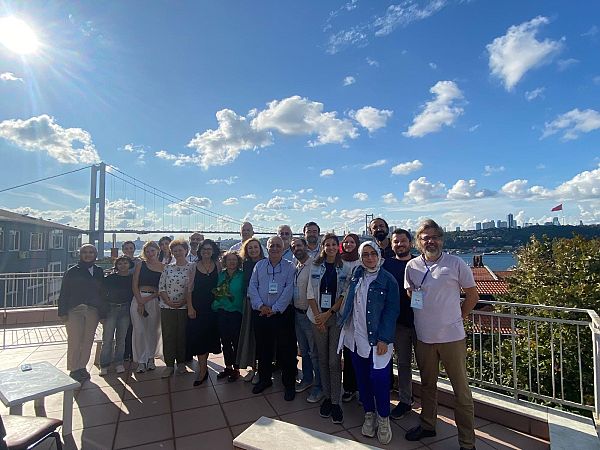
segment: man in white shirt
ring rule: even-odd
[[[315,258],[319,255],[321,249],[319,244],[320,238],[320,228],[317,223],[313,222],[309,222],[304,225],[303,230],[304,236],[307,242],[307,252],[310,257]]]
[[[189,239],[190,251],[187,256],[188,262],[198,262],[198,255],[197,253],[198,249],[204,240],[204,235],[200,233],[196,232],[191,235]]]
[[[241,242],[234,244],[228,251],[235,251],[239,253],[244,242],[249,239],[253,237],[254,233],[253,226],[250,222],[243,222],[240,229]]]
[[[463,323],[479,299],[475,282],[471,270],[460,257],[442,253],[443,241],[443,229],[430,218],[421,223],[416,233],[416,245],[422,256],[413,259],[407,263],[404,286],[409,292],[414,313],[415,330],[417,337],[416,355],[421,377],[421,397],[422,411],[420,417],[420,424],[407,432],[405,438],[411,442],[436,435],[435,428],[437,416],[437,381],[439,373],[439,362],[441,361],[452,384],[455,397],[454,415],[458,431],[460,450],[470,450],[475,448],[474,417],[473,401],[467,378],[466,363],[466,336]],[[460,293],[461,289],[465,292],[465,300],[461,303]]]

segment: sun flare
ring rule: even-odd
[[[35,53],[39,46],[39,42],[34,31],[27,23],[20,19],[12,16],[0,17],[0,44],[1,44],[11,51],[20,55],[25,55]]]

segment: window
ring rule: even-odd
[[[37,251],[44,250],[46,247],[45,233],[41,232],[33,232],[31,233],[30,242],[30,250],[33,251]]]
[[[79,235],[77,236],[69,236],[68,239],[68,252],[73,252],[78,251],[81,246],[81,236]]]
[[[48,264],[48,272],[62,272],[62,262],[60,261],[56,261],[58,262],[52,262]]]
[[[50,248],[55,249],[60,249],[64,248],[63,245],[63,231],[61,230],[52,230],[50,233]]]
[[[4,251],[4,232],[3,227],[0,227],[0,251]]]
[[[20,249],[20,231],[14,230],[10,230],[9,233],[9,246],[8,250],[11,251],[19,251]]]

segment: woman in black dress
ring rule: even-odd
[[[201,385],[208,377],[207,359],[209,353],[217,354],[221,353],[216,314],[212,309],[212,304],[214,297],[212,291],[217,285],[219,271],[217,266],[220,250],[214,241],[207,239],[202,243],[198,252],[200,256],[190,280],[191,292],[188,290],[187,298],[188,318],[186,342],[188,347],[188,360],[191,360],[193,355],[197,355],[199,370],[193,386]]]

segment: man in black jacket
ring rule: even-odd
[[[99,320],[99,311],[102,306],[101,291],[103,276],[103,270],[94,263],[97,257],[97,250],[92,244],[84,244],[80,249],[80,262],[66,271],[62,281],[61,291],[58,301],[58,315],[66,326],[68,347],[67,352],[67,368],[70,372],[70,376],[77,381],[82,382],[91,377],[86,368],[90,355],[96,330]]]

